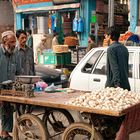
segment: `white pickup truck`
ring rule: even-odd
[[[99,89],[103,89],[105,87],[106,77],[106,63],[107,51],[107,47],[99,47],[101,48],[97,48],[93,49],[85,55],[72,72],[70,76],[70,88],[79,90],[90,91]],[[136,47],[132,46],[134,47],[127,47],[129,52],[129,80],[131,88],[132,91],[140,93],[140,47]]]

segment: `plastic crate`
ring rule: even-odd
[[[38,59],[37,57],[38,61],[38,64],[43,64],[44,59],[43,61],[43,55],[39,53],[38,54]]]
[[[43,57],[44,63],[42,63],[48,65],[55,64],[56,64],[56,55],[53,53],[49,52],[45,52],[43,53]]]
[[[58,53],[48,52],[44,52],[43,54],[44,64],[47,65],[61,65],[70,64],[71,62],[71,52],[63,53]]]
[[[56,63],[57,61],[56,65],[65,65],[65,53],[59,53],[57,54],[56,55]]]
[[[66,52],[68,53],[64,53],[65,61],[65,66],[67,64],[71,64],[71,52]]]
[[[44,64],[47,65],[59,65],[64,64],[64,56],[60,54],[56,54],[52,52],[44,52],[43,54]]]

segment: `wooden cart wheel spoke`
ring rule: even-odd
[[[48,137],[47,136],[46,129],[44,125],[40,119],[36,116],[31,114],[24,114],[18,117],[20,118],[17,119],[17,123],[14,127],[13,132],[13,139],[16,140],[27,140],[25,139],[34,140],[47,140]],[[21,139],[22,138],[24,139]]]
[[[50,113],[50,114],[54,122],[57,122],[53,112]]]
[[[34,106],[28,105],[19,104],[16,106],[17,110],[19,116],[23,114],[32,113],[34,108]]]
[[[70,124],[74,122],[73,118],[69,112],[65,110],[59,109],[61,110],[53,110],[53,109],[50,111],[46,111],[46,112],[43,117],[43,121],[46,127],[47,131],[47,132],[50,138],[55,137],[61,134],[62,134],[66,127],[70,125]]]
[[[86,123],[74,123],[72,124],[68,127],[66,128],[62,136],[62,140],[90,140],[92,135],[92,129],[90,125]],[[103,140],[103,139],[100,133],[98,133],[95,129],[94,134],[94,139],[92,140]]]

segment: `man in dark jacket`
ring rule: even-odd
[[[17,30],[16,33],[17,41],[16,52],[19,65],[21,71],[20,72],[21,75],[35,75],[34,59],[33,49],[27,46],[26,45],[27,36],[26,31],[25,31],[21,29],[19,30]]]
[[[108,38],[110,41],[110,46],[107,51],[107,76],[106,87],[121,87],[121,88],[130,90],[130,87],[128,79],[128,62],[129,56],[128,49],[120,43],[119,44],[118,40],[120,36],[120,30],[115,27],[109,27],[107,32]]]

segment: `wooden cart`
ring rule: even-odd
[[[65,102],[71,99],[79,96],[83,93],[80,92],[72,93],[61,92],[57,93],[45,93],[41,92],[43,93],[38,93],[32,98],[28,98],[13,96],[6,96],[0,95],[0,100],[12,103],[19,105],[19,104],[32,105],[48,108],[60,109],[80,111],[83,115],[83,119],[84,118],[89,116],[89,123],[74,123],[67,128],[64,133],[62,139],[64,140],[68,140],[72,138],[70,137],[74,137],[75,132],[86,135],[87,139],[97,140],[101,140],[103,139],[102,135],[107,135],[105,136],[111,137],[109,133],[108,135],[108,130],[111,131],[112,136],[118,128],[117,129],[116,126],[119,127],[125,114],[129,109],[120,112],[105,110],[98,110],[93,108],[81,107],[66,105]],[[45,140],[49,139],[44,124],[39,117],[34,115],[30,113],[21,115],[22,116],[18,116],[16,111],[14,115],[14,120],[13,139],[15,140],[19,140],[19,132],[22,133],[25,139],[37,140],[37,139],[41,140]],[[108,125],[114,123],[116,128],[112,127],[109,126],[109,128],[107,131],[104,125],[105,121],[112,122]],[[32,129],[38,131],[33,133]],[[69,122],[70,123],[74,122],[73,121],[73,120]],[[93,128],[98,128],[99,132],[98,130]],[[37,127],[34,129],[32,128]],[[36,134],[39,133],[39,135]],[[85,114],[86,111],[86,116]],[[105,130],[100,130],[103,129]]]

